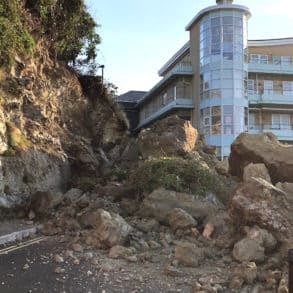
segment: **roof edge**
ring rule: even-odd
[[[249,40],[248,41],[248,46],[254,47],[261,46],[274,46],[283,45],[292,44],[293,46],[293,37],[287,37],[289,38],[285,38],[267,39]]]
[[[176,61],[186,53],[190,48],[190,41],[187,41],[170,59],[160,68],[158,72],[159,76],[163,76],[163,75],[172,65],[176,63]]]
[[[231,9],[242,10],[246,11],[247,14],[250,18],[251,14],[250,11],[248,7],[242,5],[232,4],[223,4],[219,5],[215,5],[207,7],[198,12],[193,19],[189,22],[185,28],[186,31],[189,31],[195,22],[199,21],[206,13],[218,10],[227,9]]]

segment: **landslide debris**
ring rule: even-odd
[[[140,183],[139,169],[151,160],[156,160],[163,164],[168,157],[143,156],[140,150],[134,160],[121,161],[117,167],[125,166],[125,173],[122,178],[113,173],[110,181],[95,185],[94,189],[88,192],[78,189],[72,189],[62,196],[58,208],[52,208],[53,218],[49,218],[43,226],[42,233],[64,238],[75,250],[78,245],[78,259],[84,254],[91,253],[103,255],[104,265],[114,265],[113,270],[119,275],[114,263],[134,273],[140,266],[139,275],[142,281],[146,274],[152,278],[155,284],[159,283],[163,293],[170,284],[174,290],[186,292],[252,292],[259,290],[270,292],[285,292],[288,279],[286,257],[288,247],[292,246],[292,218],[291,183],[279,183],[273,186],[268,171],[264,164],[250,162],[243,170],[243,180],[230,176],[227,172],[223,172],[223,166],[214,156],[203,151],[206,147],[202,141],[198,141],[190,152],[171,158],[203,168],[207,173],[225,186],[225,196],[223,201],[223,191],[217,188],[211,189],[211,181],[197,181],[197,173],[192,173],[187,185],[191,183],[200,184],[202,188],[187,189],[183,192],[176,190],[177,177],[168,190],[162,181],[158,180],[155,187],[150,189],[148,185],[135,184],[135,173]],[[154,169],[144,175],[144,181],[150,182],[159,175],[152,176],[156,171],[167,174],[177,167],[175,163],[172,169]],[[128,284],[116,284],[113,279],[110,283],[122,289],[127,288]],[[132,149],[138,149],[132,146],[138,142],[131,139]],[[155,131],[150,127],[149,132]],[[152,290],[151,283],[148,290]]]

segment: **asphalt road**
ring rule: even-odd
[[[58,242],[57,238],[51,237],[39,243],[35,243],[31,245],[14,250],[3,255],[0,249],[0,293],[17,293],[40,292],[51,293],[55,292],[62,293],[148,293],[190,292],[190,287],[180,284],[181,289],[175,288],[172,284],[161,282],[163,276],[156,274],[156,278],[146,276],[146,272],[142,268],[141,264],[134,264],[131,266],[125,262],[121,265],[118,260],[111,260],[106,257],[107,253],[97,252],[92,259],[86,259],[86,253],[79,254],[80,264],[75,264],[69,259],[65,258],[65,262],[61,263],[56,263],[55,258],[56,254],[65,255],[65,251],[68,249],[67,244]],[[65,270],[61,273],[55,272],[57,266]]]
[[[54,261],[54,256],[59,253],[62,254],[66,249],[66,244],[57,242],[55,238],[49,238],[44,241],[15,250],[6,254],[0,255],[0,293],[7,293],[46,292],[72,292],[76,293],[83,292],[90,293],[119,292],[114,288],[109,288],[109,286],[100,284],[97,277],[97,271],[90,262],[83,260],[79,265],[75,265],[69,262],[59,264]],[[56,267],[61,267],[65,270],[64,273],[58,274],[55,271]],[[105,291],[104,287],[108,287]]]

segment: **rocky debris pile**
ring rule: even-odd
[[[166,118],[158,121],[153,124],[150,128],[144,129],[139,133],[137,143],[144,160],[150,157],[173,156],[183,155],[190,152],[195,149],[195,146],[198,138],[198,134],[197,130],[193,127],[189,121],[182,119],[175,115]]]
[[[255,263],[261,275],[257,275],[257,279],[262,282],[266,282],[266,289],[281,292],[287,292],[284,286],[284,278],[287,279],[287,268],[286,259],[288,248],[293,247],[293,202],[291,177],[290,168],[290,153],[293,147],[284,145],[276,141],[275,137],[270,134],[257,135],[241,134],[232,145],[232,151],[229,160],[231,173],[239,176],[242,180],[232,195],[229,212],[233,221],[237,227],[237,233],[241,239],[234,244],[233,253],[233,257],[238,261],[244,263]],[[233,288],[241,288],[244,282],[243,278],[236,277],[233,281]]]
[[[277,140],[276,136],[271,133],[268,133],[252,135],[247,133],[241,133],[231,145],[231,153],[229,159],[230,170],[231,174],[242,178],[244,169],[248,163],[262,163],[266,166],[273,184],[280,182],[293,182],[293,145],[284,145]]]
[[[224,164],[219,164],[214,156],[204,151],[204,144],[199,140],[190,151],[178,152],[178,144],[182,150],[186,136],[181,136],[182,142],[177,142],[173,148],[169,145],[168,157],[160,152],[143,155],[142,148],[138,148],[135,141],[131,141],[122,153],[128,153],[127,160],[122,169],[126,172],[113,174],[102,182],[96,182],[89,191],[74,187],[65,193],[55,192],[48,193],[44,192],[35,193],[27,215],[33,220],[47,218],[41,232],[46,235],[56,235],[65,241],[73,252],[72,261],[78,265],[80,256],[95,250],[104,255],[106,262],[122,262],[125,268],[137,270],[138,264],[142,270],[149,268],[154,278],[168,278],[171,282],[183,282],[193,292],[261,292],[265,290],[269,292],[286,292],[287,272],[286,255],[288,246],[292,246],[293,208],[292,183],[284,182],[275,184],[265,163],[246,160],[240,178],[234,178],[229,175]],[[236,152],[231,154],[230,162],[238,161]],[[131,149],[136,150],[134,157],[128,156]],[[169,121],[169,127],[176,133],[174,124]],[[61,260],[65,255],[60,255],[55,259]],[[182,129],[182,122],[178,127]],[[167,133],[172,131],[166,128]]]

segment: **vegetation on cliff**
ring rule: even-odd
[[[92,17],[87,11],[84,0],[12,0],[8,1],[4,0],[0,0],[0,66],[11,64],[16,54],[25,55],[33,53],[36,43],[41,39],[45,41],[51,56],[60,61],[74,64],[78,61],[80,65],[86,65],[92,62],[96,58],[97,52],[96,48],[100,42],[100,38],[96,31],[97,25]]]

